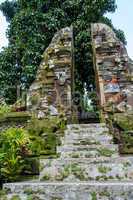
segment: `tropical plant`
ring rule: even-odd
[[[0,116],[4,115],[4,114],[12,112],[11,111],[11,107],[9,105],[5,104],[0,104]]]
[[[44,155],[56,154],[56,146],[60,144],[60,135],[63,135],[66,125],[66,118],[61,115],[60,117],[56,117],[48,116],[47,118],[43,119],[40,120],[36,118],[32,118],[30,122],[28,123],[27,130],[29,133],[31,142],[30,146],[33,153],[35,155],[46,154]]]
[[[30,153],[29,145],[30,143],[29,137],[27,131],[26,131],[21,128],[10,128],[5,131],[1,133],[0,138],[0,158],[1,172],[1,176],[4,177],[4,180],[16,180],[17,178],[20,174],[21,173],[24,166],[24,157]]]

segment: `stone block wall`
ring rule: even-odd
[[[5,114],[5,116],[1,116],[0,119],[0,132],[7,130],[9,128],[24,128],[26,127],[28,122],[31,118],[31,117],[30,113],[26,112],[17,112],[15,113],[16,112],[12,113]]]
[[[128,56],[126,48],[122,42],[116,37],[116,35],[111,28],[104,24],[98,23],[94,23],[96,24],[92,24],[92,38],[94,57],[94,61],[96,77],[98,95],[99,95],[100,104],[105,111],[111,110],[114,109],[119,112],[132,111],[133,109],[133,84],[132,86],[133,78],[133,64],[132,60]]]
[[[72,91],[72,62],[73,64],[72,57],[72,47],[73,33],[72,28],[67,27],[63,29],[56,33],[49,46],[44,52],[42,61],[37,72],[36,78],[29,89],[27,101],[28,110],[36,111],[38,116],[38,118],[43,118],[46,114],[57,115],[63,110],[65,111],[67,115],[71,115],[71,105],[72,97],[71,99]]]

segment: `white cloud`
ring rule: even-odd
[[[6,30],[8,26],[8,23],[7,23],[5,18],[2,13],[1,11],[0,14],[0,51],[1,49],[1,48],[7,46],[8,45],[8,41],[6,37]]]

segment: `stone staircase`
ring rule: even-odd
[[[62,139],[62,145],[56,149],[60,156],[58,159],[44,159],[40,161],[40,172],[39,179],[34,181],[26,182],[5,184],[4,188],[8,190],[8,200],[14,195],[19,195],[22,200],[27,200],[32,199],[39,200],[133,200],[133,157],[120,157],[118,150],[118,146],[113,143],[112,137],[109,133],[109,131],[105,124],[80,124],[74,125],[68,125],[68,126],[64,136]]]

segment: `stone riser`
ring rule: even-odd
[[[133,166],[127,166],[127,164],[121,163],[108,163],[92,164],[78,163],[73,163],[65,164],[64,166],[59,163],[54,164],[50,167],[45,166],[44,170],[40,175],[40,179],[42,179],[44,181],[88,181],[92,180],[95,181],[99,181],[115,180],[113,181],[122,180],[133,180]]]
[[[41,200],[96,200],[132,200],[133,198],[133,184],[129,183],[100,183],[97,182],[93,183],[79,183],[81,184],[75,183],[49,183],[51,184],[45,183],[21,183],[5,184],[5,188],[9,190],[11,189],[11,195],[9,192],[8,197],[9,200],[13,195],[19,195],[21,198],[21,200],[27,200],[28,195],[30,190],[30,194],[37,196],[41,198]]]
[[[59,164],[59,166],[66,165],[71,163],[72,164],[85,164],[86,166],[86,164],[90,165],[88,164],[107,163],[113,163],[117,164],[120,163],[124,163],[129,165],[133,164],[133,162],[132,158],[128,157],[119,157],[119,156],[115,158],[105,157],[93,158],[89,159],[91,158],[85,158],[81,159],[77,158],[69,158],[65,159],[67,158],[61,159],[62,158],[54,159],[41,159],[40,161],[40,165],[44,167],[42,168],[45,168],[45,166],[49,166],[50,164],[50,166],[54,164],[55,166],[55,162],[57,164]]]
[[[73,130],[75,129],[70,130],[66,130],[65,133],[65,134],[69,135],[74,134],[79,135],[83,136],[82,135],[88,134],[88,136],[91,135],[91,136],[94,135],[94,136],[97,135],[103,135],[108,134],[108,129],[98,128],[100,129],[83,129],[79,130],[81,129],[77,130]]]
[[[76,151],[62,152],[60,156],[61,159],[77,158],[80,159],[80,158],[84,159],[86,158],[93,159],[95,158],[100,159],[101,157],[108,158],[113,159],[111,158],[116,158],[120,155],[119,154],[114,152],[115,153],[111,153],[111,155],[107,155],[101,154],[102,153],[96,150],[92,150],[90,151]]]
[[[114,151],[118,151],[118,145],[110,144],[106,144],[104,145],[90,145],[92,146],[88,145],[76,145],[78,146],[74,145],[70,145],[58,146],[57,149],[60,153],[61,150],[62,152],[77,151],[89,151],[93,150],[108,149]]]
[[[106,128],[106,124],[104,123],[97,123],[93,124],[73,124],[67,125],[67,129],[71,129],[69,130],[76,129],[84,129],[88,128],[92,129],[97,128]]]
[[[112,137],[106,136],[102,136],[95,137],[89,136],[91,137],[87,136],[83,137],[71,136],[67,136],[69,135],[65,136],[66,137],[62,139],[62,145],[91,145],[96,144],[98,145],[103,144],[101,145],[109,144],[113,144],[113,140]]]

